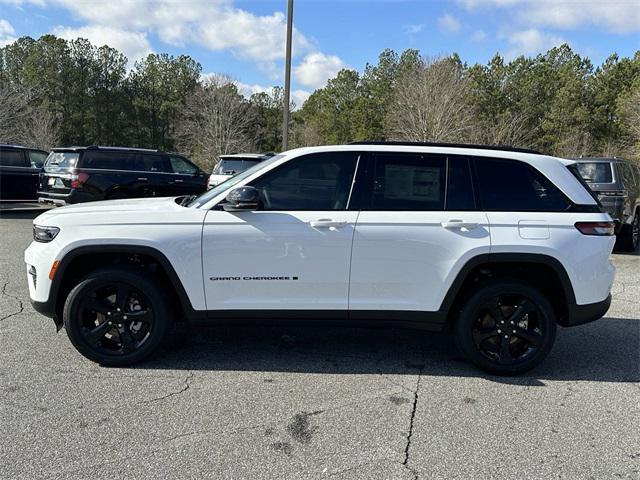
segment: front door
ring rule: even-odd
[[[487,215],[476,209],[468,158],[463,157],[410,153],[386,153],[373,156],[369,162],[367,169],[365,194],[354,237],[349,308],[351,317],[384,317],[396,312],[417,312],[420,319],[423,312],[434,312],[439,310],[446,294],[457,274],[472,256],[489,253],[490,239]],[[407,321],[413,317],[405,314]]]
[[[331,152],[302,156],[277,167],[250,183],[260,191],[262,207],[257,211],[231,212],[215,209],[208,212],[203,227],[203,266],[207,309],[218,311],[221,317],[233,310],[259,311],[262,316],[270,313],[283,317],[294,317],[309,310],[318,311],[319,316],[346,315],[348,307],[349,275],[352,243],[358,212],[347,210],[359,155],[352,152]]]

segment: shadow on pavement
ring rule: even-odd
[[[169,343],[163,351],[137,368],[148,369],[173,369],[219,371],[252,371],[300,373],[414,375],[421,371],[424,376],[440,376],[480,377],[503,383],[518,385],[543,386],[545,381],[562,380],[578,381],[631,382],[640,381],[640,319],[605,318],[592,324],[568,329],[559,329],[556,343],[549,357],[537,369],[518,377],[498,377],[485,374],[459,357],[450,335],[398,329],[383,329],[300,327],[282,326],[194,328],[180,339]]]

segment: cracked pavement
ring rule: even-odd
[[[612,308],[604,320],[571,329],[560,329],[552,354],[540,367],[523,376],[508,379],[486,375],[459,359],[448,335],[388,329],[261,327],[194,329],[188,336],[168,343],[156,357],[134,368],[102,368],[84,359],[74,350],[63,332],[57,333],[52,322],[33,311],[29,303],[22,252],[31,240],[31,215],[24,213],[0,216],[0,426],[0,478],[20,479],[153,478],[267,478],[383,478],[387,479],[511,477],[526,478],[640,478],[640,256],[617,254],[612,258],[618,269]]]

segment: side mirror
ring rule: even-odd
[[[255,210],[259,208],[260,202],[260,196],[258,191],[256,188],[249,186],[244,186],[231,190],[226,199],[227,203],[223,204],[224,210],[229,212]]]

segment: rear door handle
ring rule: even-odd
[[[460,229],[464,228],[468,230],[474,229],[478,227],[478,222],[465,222],[462,220],[457,219],[453,219],[448,221],[441,223],[441,226],[446,229]]]
[[[345,221],[334,221],[331,219],[318,219],[318,220],[310,222],[310,226],[314,228],[339,228],[344,226],[348,223]]]
[[[148,178],[144,177],[138,177],[137,180],[140,181],[148,181]]]
[[[176,179],[175,178],[174,183],[183,183],[183,180],[181,179]]]

